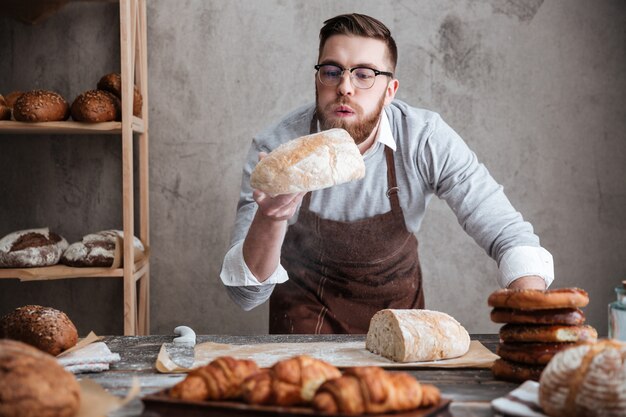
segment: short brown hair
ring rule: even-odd
[[[397,64],[397,49],[396,44],[388,28],[380,21],[370,16],[353,13],[351,14],[345,14],[334,17],[325,21],[323,26],[320,31],[320,39],[318,60],[321,56],[324,45],[329,38],[334,35],[347,35],[358,36],[376,39],[383,41],[387,47],[392,68],[394,72]]]

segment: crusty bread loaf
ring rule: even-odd
[[[525,310],[502,308],[494,308],[491,312],[490,316],[492,321],[496,323],[534,324],[551,324],[574,325],[582,325],[585,321],[585,317],[581,309],[575,308],[552,309],[540,310]]]
[[[488,298],[488,305],[492,307],[528,310],[557,309],[566,308],[576,308],[585,307],[589,302],[589,297],[585,290],[578,288],[561,288],[549,290],[527,289],[501,289],[493,292]]]
[[[16,268],[49,266],[57,264],[63,252],[68,246],[67,241],[61,236],[55,233],[50,232],[48,228],[43,228],[39,229],[30,229],[14,232],[7,235],[0,239],[0,267]]]
[[[122,99],[122,88],[121,75],[118,73],[112,73],[102,76],[97,85],[97,89],[107,91],[113,94],[121,101]],[[134,85],[133,110],[133,115],[138,117],[141,116],[141,112],[143,103],[142,95],[136,85]]]
[[[50,307],[45,307],[37,305],[28,305],[18,308],[2,317],[0,321],[0,337],[16,340],[26,343],[55,356],[77,344],[78,336],[76,327],[65,313]]]
[[[77,414],[80,404],[80,388],[74,376],[63,368],[54,357],[21,342],[10,340],[0,340],[0,416],[5,417],[71,417]]]
[[[539,381],[539,380],[544,369],[544,365],[532,365],[509,361],[502,359],[497,359],[492,366],[491,370],[493,375],[497,379],[520,383],[529,380]]]
[[[505,342],[573,342],[596,341],[598,336],[596,329],[588,325],[579,326],[557,325],[535,325],[513,324],[507,324],[502,326],[499,332],[500,339]]]
[[[71,114],[73,119],[77,121],[92,123],[120,120],[121,114],[121,106],[118,98],[109,92],[101,90],[88,90],[76,97],[71,106]]]
[[[506,342],[504,343],[499,343],[496,350],[496,354],[505,360],[529,365],[545,365],[560,351],[576,345],[576,343],[563,342],[559,343],[524,343]]]
[[[251,175],[250,183],[252,187],[273,195],[312,191],[362,178],[365,174],[365,164],[358,148],[349,133],[342,129],[332,129],[322,132],[297,138],[281,145],[270,153],[258,163]]]
[[[564,350],[555,355],[545,369],[540,379],[539,396],[539,401],[544,413],[550,416],[621,417],[626,415],[626,343],[613,339],[600,341],[594,344],[584,344]]]
[[[62,121],[68,119],[69,115],[69,106],[66,100],[59,94],[53,91],[41,90],[35,90],[22,93],[15,102],[13,109],[13,115],[16,121],[31,122],[39,122]]]
[[[111,267],[115,259],[115,253],[116,245],[121,245],[123,241],[123,231],[119,230],[105,230],[96,233],[85,235],[80,242],[72,243],[64,252],[61,258],[60,262],[66,265],[76,267]],[[145,249],[141,241],[136,237],[134,237],[134,249],[143,253]],[[123,255],[122,250],[119,255]]]
[[[429,361],[456,357],[464,355],[469,350],[470,340],[469,334],[461,324],[448,314],[436,311],[412,309],[387,309],[377,312],[371,319],[366,339],[366,349],[398,362]]]

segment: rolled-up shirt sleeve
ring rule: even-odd
[[[283,283],[288,280],[287,272],[282,265],[279,264],[276,270],[272,273],[268,279],[262,282],[258,281],[249,269],[244,260],[243,255],[243,241],[240,241],[232,247],[227,253],[224,259],[221,272],[220,277],[224,285],[229,286],[259,286]]]
[[[547,250],[541,247],[523,246],[517,246],[506,251],[502,256],[499,267],[500,274],[499,279],[499,284],[504,288],[508,287],[512,282],[521,277],[534,275],[539,276],[544,279],[546,283],[546,288],[550,286],[554,279],[554,274],[553,257]]]

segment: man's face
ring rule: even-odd
[[[347,70],[338,86],[329,86],[322,84],[316,76],[316,94],[317,114],[323,130],[338,127],[346,129],[352,136],[357,144],[361,143],[370,138],[378,123],[383,107],[391,102],[394,97],[398,87],[398,81],[384,75],[378,75],[373,86],[368,89],[360,89],[353,86]],[[381,71],[392,72],[387,55],[387,49],[385,44],[379,40],[361,37],[341,35],[336,35],[329,38],[325,44],[319,60],[319,64],[333,64],[345,69],[357,67],[366,67]]]

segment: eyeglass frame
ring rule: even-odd
[[[332,87],[341,84],[341,80],[346,70],[350,73],[350,81],[352,85],[356,88],[361,89],[371,89],[374,85],[376,81],[374,77],[374,81],[370,87],[359,87],[355,85],[352,79],[352,75],[354,70],[361,69],[365,69],[373,71],[376,77],[379,75],[384,75],[393,78],[393,73],[391,72],[377,70],[366,66],[359,66],[351,68],[344,68],[339,65],[330,63],[324,64],[316,64],[314,67],[317,72],[317,77],[321,84],[327,86]],[[326,84],[321,80],[319,71],[322,66],[333,66],[342,70],[339,78],[339,82],[335,85],[330,85]]]

